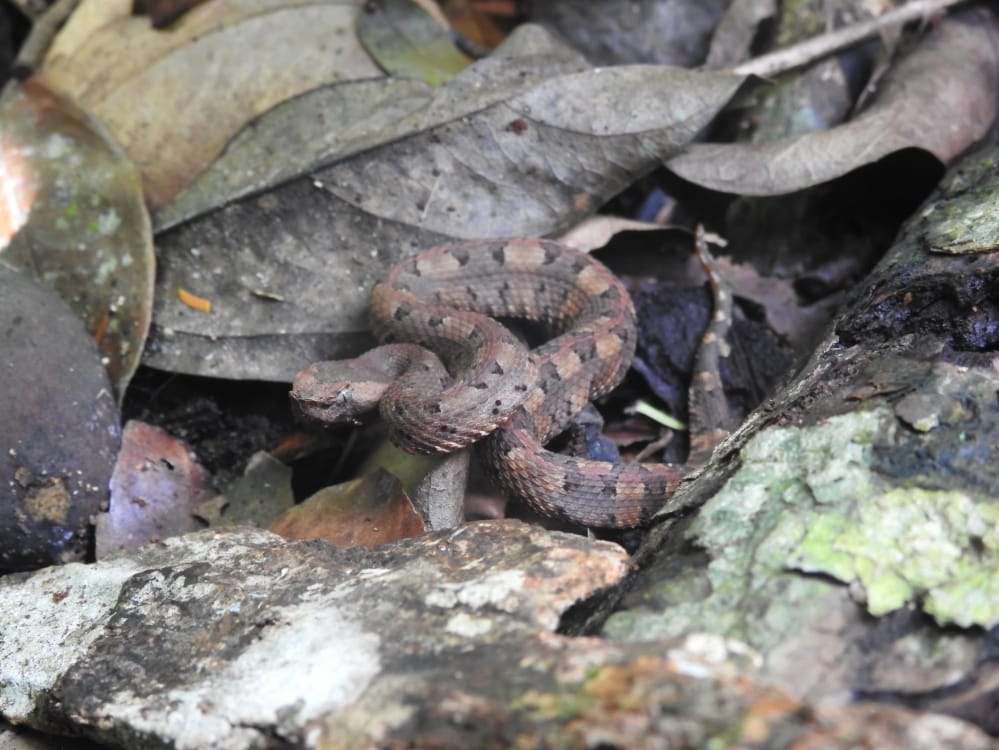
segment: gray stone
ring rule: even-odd
[[[556,627],[561,613],[575,601],[614,584],[624,573],[627,558],[617,545],[533,529],[514,521],[470,526],[372,550],[334,548],[321,543],[288,544],[275,535],[260,531],[204,532],[177,538],[90,566],[74,564],[0,581],[0,709],[7,720],[55,731],[81,731],[97,739],[129,745],[170,741],[178,747],[254,747],[273,732],[302,741],[305,727],[358,702],[366,691],[402,664]]]

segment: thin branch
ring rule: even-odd
[[[8,0],[9,4],[13,5],[28,19],[36,19],[45,13],[49,7],[45,0]]]
[[[18,76],[23,77],[37,70],[54,37],[78,5],[79,0],[59,0],[34,22],[32,29],[20,50],[14,64],[14,71]]]
[[[837,51],[854,45],[885,30],[940,13],[967,0],[914,0],[900,8],[887,12],[877,18],[851,25],[754,59],[735,67],[732,71],[739,74],[752,74],[762,77],[770,77],[823,58]]]

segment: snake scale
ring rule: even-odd
[[[636,345],[635,311],[625,287],[605,266],[587,255],[547,240],[488,240],[440,246],[400,261],[373,291],[371,301],[372,326],[377,338],[387,343],[355,359],[314,363],[296,377],[291,396],[303,413],[327,423],[355,421],[360,413],[378,406],[396,444],[410,452],[447,453],[477,441],[485,466],[498,484],[542,514],[587,526],[625,528],[644,524],[665,502],[692,466],[655,463],[619,464],[564,455],[547,450],[544,444],[563,431],[587,402],[608,393],[620,382],[631,363]],[[495,317],[526,319],[540,323],[555,336],[531,351]],[[715,292],[715,316],[701,347],[724,336],[732,308],[708,266]],[[717,377],[701,374],[698,389],[720,389]]]

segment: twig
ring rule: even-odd
[[[22,46],[14,63],[13,70],[16,77],[25,78],[38,68],[54,37],[78,4],[79,0],[59,0],[35,21],[32,30]]]
[[[27,18],[32,20],[38,18],[48,10],[48,6],[44,0],[9,0],[9,4],[13,5]]]
[[[771,77],[822,58],[836,51],[853,45],[886,29],[939,13],[966,0],[914,0],[900,8],[887,12],[877,18],[851,25],[754,59],[735,67],[732,72],[739,74],[752,74],[762,77]]]

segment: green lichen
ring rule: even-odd
[[[925,209],[921,217],[927,225],[926,236],[930,248],[936,252],[956,254],[992,251],[999,245],[999,220],[991,208],[999,197],[999,193],[994,185],[986,185],[959,196],[934,202]]]
[[[113,206],[97,215],[95,219],[90,223],[89,230],[92,234],[98,234],[104,236],[111,236],[122,224],[122,218]]]
[[[811,519],[805,536],[795,556],[795,565],[805,571],[825,573],[843,581],[859,581],[866,591],[868,611],[877,616],[921,599],[923,609],[942,623],[988,627],[999,623],[999,505],[982,503],[962,492],[897,488],[880,495],[863,504],[849,517],[836,513],[820,514]]]
[[[850,592],[864,591],[867,611],[876,616],[904,606],[918,606],[941,623],[988,627],[999,623],[999,506],[962,492],[892,486],[872,468],[878,451],[893,449],[899,422],[886,406],[835,418],[813,427],[772,429],[758,434],[742,450],[742,467],[701,510],[686,536],[711,559],[706,568],[691,568],[708,583],[692,587],[696,576],[688,571],[639,583],[627,607],[610,618],[603,629],[606,636],[627,640],[673,637],[700,630],[741,639],[764,651],[801,627],[801,623],[823,618],[822,607],[852,606],[844,596],[843,583],[860,584]]]
[[[579,717],[594,701],[590,698],[580,693],[567,689],[561,692],[544,692],[536,690],[527,690],[513,705],[514,709],[524,710],[536,721],[550,721],[565,722]]]
[[[789,569],[789,562],[806,536],[811,519],[829,509],[849,515],[857,505],[888,490],[871,468],[877,446],[891,443],[898,422],[886,407],[832,418],[815,427],[771,429],[758,434],[742,449],[742,467],[705,506],[688,530],[688,537],[712,559],[703,573],[709,584],[700,586],[705,595],[691,598],[691,575],[650,582],[653,606],[642,606],[640,590],[634,605],[610,617],[603,631],[610,637],[631,640],[676,636],[701,631],[739,638],[763,650],[798,630],[801,621],[815,616],[842,587],[827,579],[803,575]]]
[[[942,185],[939,197],[926,205],[920,217],[927,245],[935,252],[957,254],[992,251],[999,243],[999,221],[993,208],[999,200],[999,163],[993,146],[982,152],[963,169],[955,170]]]

